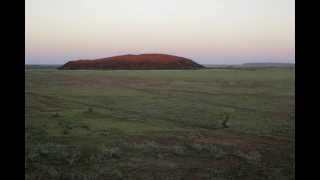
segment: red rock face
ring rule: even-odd
[[[58,69],[194,69],[203,68],[203,66],[198,64],[191,60],[186,58],[175,56],[163,54],[142,54],[140,55],[125,55],[99,59],[93,60],[82,60],[70,61],[65,64]]]

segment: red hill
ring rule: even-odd
[[[171,55],[161,54],[142,54],[140,55],[124,55],[98,59],[92,60],[80,60],[70,61],[65,64],[58,69],[194,69],[203,68],[203,66],[194,62],[190,59],[185,58]]]

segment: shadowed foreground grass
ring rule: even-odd
[[[295,113],[294,70],[286,69],[232,70],[222,69],[198,70],[124,70],[110,71],[78,70],[60,70],[41,68],[29,68],[25,70],[26,80],[25,94],[26,100],[26,179],[73,179],[77,180],[94,179],[131,179],[135,180],[146,179],[255,179],[294,179],[294,128]],[[227,115],[229,118],[226,129],[222,123]]]

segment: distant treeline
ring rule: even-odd
[[[295,68],[295,64],[287,63],[244,63],[246,64],[236,65],[203,65],[207,68],[212,69],[253,69],[270,68]]]
[[[63,65],[25,65],[25,69],[55,69]]]

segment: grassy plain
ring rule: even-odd
[[[194,179],[274,179],[294,179],[294,169],[295,95],[294,86],[295,78],[293,69],[215,69],[193,70],[124,70],[106,71],[84,70],[61,70],[41,68],[27,68],[25,72],[26,124],[26,179],[73,179],[77,180],[96,179],[130,179],[135,180],[146,179],[179,179],[183,180]],[[227,115],[229,116],[228,129],[221,125]]]

